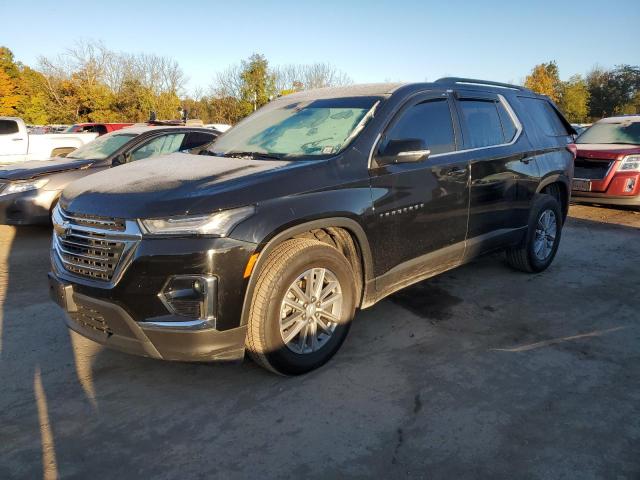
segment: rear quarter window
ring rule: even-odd
[[[536,124],[538,128],[544,135],[552,137],[569,136],[570,132],[567,128],[564,121],[554,107],[547,100],[528,97],[520,97],[519,100],[526,110],[532,121]]]

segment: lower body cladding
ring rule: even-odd
[[[256,245],[231,239],[191,238],[145,238],[137,246],[128,264],[123,266],[123,272],[115,285],[101,284],[94,280],[81,279],[66,271],[56,252],[52,251],[52,272],[48,275],[51,298],[65,310],[67,327],[102,345],[129,353],[160,359],[183,361],[231,361],[243,358],[246,326],[241,324],[242,305],[247,282],[243,274],[249,258]]]
[[[50,222],[50,213],[52,205],[60,192],[53,191],[29,190],[30,191],[0,195],[0,224],[11,225],[48,225]]]

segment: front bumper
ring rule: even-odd
[[[640,208],[640,195],[631,197],[612,196],[607,194],[587,192],[579,192],[575,191],[572,192],[571,201],[575,203],[600,204],[604,205],[627,206]]]
[[[111,348],[133,354],[159,359],[182,361],[235,361],[243,358],[246,326],[220,331],[201,322],[191,322],[196,325],[185,326],[184,319],[163,317],[165,321],[173,319],[174,327],[159,327],[150,323],[136,322],[124,308],[115,303],[90,297],[74,291],[73,285],[62,281],[50,272],[49,277],[49,289],[51,298],[66,312],[65,322],[69,328],[90,339]]]
[[[640,174],[636,172],[617,172],[602,180],[591,180],[592,191],[581,191],[573,190],[571,198],[573,202],[580,203],[594,203],[606,205],[614,205],[623,206],[640,207]],[[579,178],[575,180],[583,180]]]
[[[37,190],[22,192],[5,195],[0,195],[0,224],[11,225],[47,225],[50,221],[50,208],[60,192],[55,191]]]
[[[127,258],[115,283],[97,281],[89,278],[81,278],[66,270],[55,250],[51,251],[52,269],[49,277],[51,296],[67,313],[67,323],[70,328],[95,341],[126,352],[157,358],[191,361],[228,360],[243,357],[246,327],[241,324],[242,306],[248,281],[243,274],[247,261],[256,248],[255,244],[228,238],[140,238]],[[211,320],[202,321],[172,313],[162,301],[160,294],[171,276],[205,275],[216,277],[215,314]]]

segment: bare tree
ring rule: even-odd
[[[210,87],[210,92],[212,96],[219,98],[224,98],[229,97],[240,98],[241,96],[243,86],[242,71],[241,65],[238,64],[230,66],[221,72],[218,73]]]
[[[301,90],[348,85],[353,83],[352,79],[345,73],[339,70],[334,66],[328,63],[315,63],[313,64],[292,64],[279,66],[274,68],[274,72],[276,79],[276,86],[278,91],[295,90]]]
[[[42,70],[57,77],[64,78],[70,78],[72,74],[81,82],[91,86],[101,82],[107,85],[110,90],[116,93],[120,91],[125,81],[136,81],[153,91],[157,95],[164,93],[180,93],[187,80],[177,61],[163,56],[143,53],[135,54],[115,52],[106,48],[102,42],[90,42],[78,42],[62,54],[52,59],[41,57],[39,61]]]

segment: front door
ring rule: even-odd
[[[467,228],[469,197],[469,163],[456,154],[459,138],[452,104],[446,93],[431,93],[419,96],[407,102],[387,127],[375,149],[371,161],[370,172],[373,212],[369,227],[373,234],[374,254],[378,289],[382,295],[385,289],[408,283],[432,271],[443,270],[460,262],[463,255]],[[429,151],[422,157],[416,156],[416,150]]]

